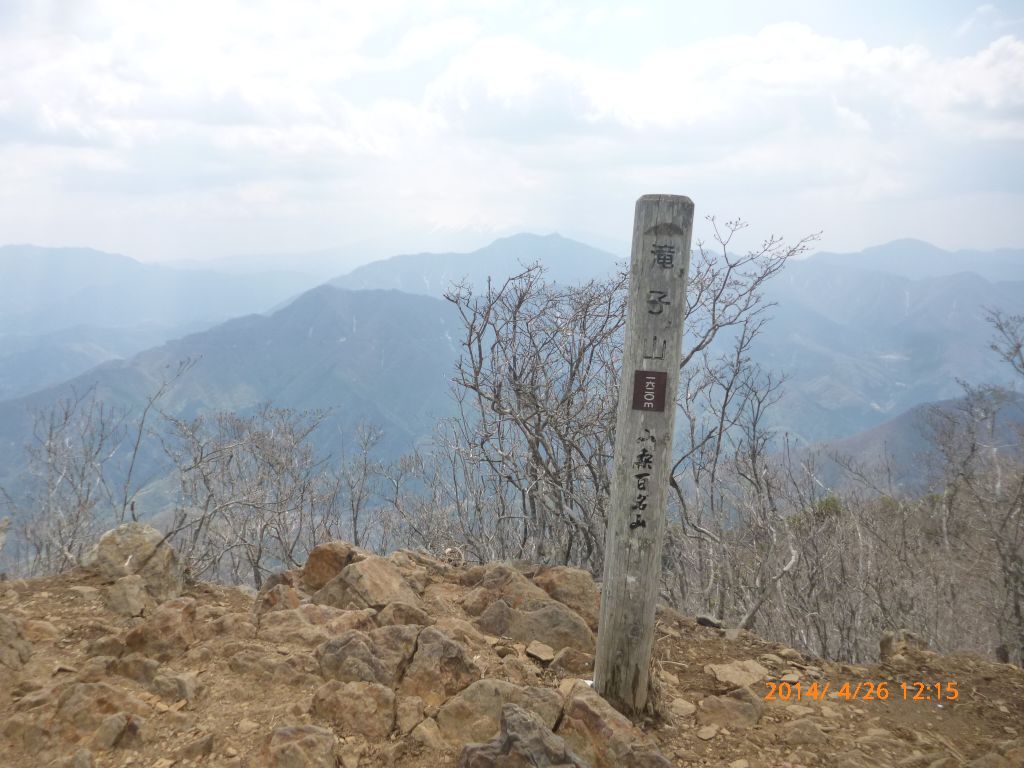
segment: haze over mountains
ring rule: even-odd
[[[612,274],[623,261],[614,255],[559,236],[521,235],[503,239],[470,254],[409,254],[367,264],[314,289],[316,277],[284,271],[237,274],[144,265],[127,258],[85,249],[0,248],[0,455],[0,484],[16,475],[20,448],[31,436],[31,412],[95,384],[100,395],[128,408],[144,402],[168,367],[187,357],[199,361],[164,403],[168,411],[188,415],[210,409],[250,410],[266,400],[283,407],[332,409],[323,438],[334,452],[357,422],[377,423],[386,432],[381,454],[394,457],[428,435],[437,418],[452,412],[448,389],[461,329],[452,305],[439,298],[450,283],[464,278],[479,288],[490,278],[500,281],[534,260],[546,264],[549,278],[566,284]],[[821,254],[790,264],[767,288],[773,315],[753,353],[758,362],[788,376],[785,396],[775,409],[774,424],[801,444],[846,438],[879,425],[921,403],[956,397],[959,377],[974,382],[1009,383],[1011,378],[988,348],[991,331],[984,319],[986,306],[1024,313],[1024,251],[947,253],[919,241],[898,241],[857,254]]]
[[[317,437],[330,444],[319,446],[337,457],[361,421],[383,428],[382,453],[395,457],[429,433],[437,418],[450,412],[447,384],[455,354],[456,315],[450,305],[434,298],[374,290],[354,292],[320,285],[270,316],[254,314],[240,317],[137,354],[129,360],[112,360],[61,384],[27,396],[0,402],[0,454],[7,457],[0,469],[0,483],[13,481],[20,447],[31,437],[33,414],[63,397],[95,387],[97,395],[109,403],[137,410],[182,359],[196,360],[195,367],[179,381],[160,406],[168,412],[190,418],[203,411],[230,410],[245,412],[267,402],[297,410],[330,409],[330,415]],[[147,457],[147,467],[159,459],[155,454]]]
[[[396,256],[364,265],[331,280],[330,284],[349,289],[388,288],[415,294],[442,297],[451,284],[464,280],[478,290],[485,290],[488,277],[498,282],[520,271],[522,266],[538,261],[545,265],[547,279],[563,284],[573,284],[612,275],[626,261],[606,252],[556,234],[541,236],[524,234],[500,239],[485,247],[471,253],[425,253]]]
[[[45,248],[21,245],[0,247],[0,400],[20,396],[72,377],[107,360],[128,357],[164,341],[198,331],[235,316],[262,311],[318,283],[313,276],[281,271],[236,275],[207,270],[187,270],[142,263],[128,257],[84,248]]]
[[[1017,314],[1024,312],[1024,267],[1019,269],[1016,282],[993,282],[973,272],[915,279],[814,258],[790,265],[765,291],[777,305],[754,354],[760,363],[790,376],[778,413],[779,425],[808,442],[847,436],[880,423],[920,403],[957,397],[961,390],[958,378],[973,383],[1012,383],[1011,372],[989,349],[992,331],[985,319],[986,306]]]

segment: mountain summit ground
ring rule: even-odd
[[[51,578],[0,582],[0,764],[6,768],[65,766],[69,768],[240,766],[285,768],[491,766],[723,766],[749,768],[810,766],[935,768],[1024,766],[1024,670],[970,656],[934,654],[904,635],[886,638],[883,663],[859,667],[813,658],[740,630],[714,628],[666,610],[659,611],[655,650],[657,711],[636,724],[619,715],[589,687],[598,615],[598,587],[586,572],[521,563],[454,565],[408,550],[377,558],[340,541],[317,546],[303,568],[269,577],[260,592],[182,579],[180,586],[174,557],[150,558],[136,570],[107,535],[88,567]],[[144,548],[144,535],[120,541]]]

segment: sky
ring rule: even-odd
[[[400,252],[469,249],[514,232],[560,233],[626,254],[636,197],[649,193],[685,194],[696,202],[698,238],[709,236],[704,216],[746,220],[750,247],[775,233],[793,240],[820,230],[823,250],[852,251],[898,238],[915,237],[949,249],[1024,247],[1024,2],[837,1],[803,0],[623,3],[554,1],[238,0],[0,0],[0,243],[89,246],[147,260],[209,260],[241,254],[296,253],[335,248],[357,261]]]

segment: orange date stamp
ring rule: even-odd
[[[893,682],[885,681],[869,681],[833,683],[814,681],[809,683],[769,682],[763,700],[787,702],[807,700],[820,702],[828,700],[852,702],[859,701],[880,701],[895,700],[939,703],[956,701],[959,697],[957,681],[926,682],[916,681]]]

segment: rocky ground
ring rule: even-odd
[[[1024,671],[966,656],[938,656],[901,637],[889,638],[883,664],[858,668],[815,659],[740,631],[719,629],[667,611],[660,612],[655,646],[658,712],[639,724],[624,719],[589,687],[599,596],[593,580],[582,571],[517,564],[456,567],[410,551],[377,558],[338,541],[316,549],[303,569],[276,575],[259,594],[211,584],[187,584],[171,552],[151,529],[131,525],[107,534],[87,568],[50,579],[0,582],[0,766],[120,766],[271,766],[275,768],[385,766],[412,768],[519,766],[728,766],[732,768],[905,766],[927,768],[1024,766]]]

